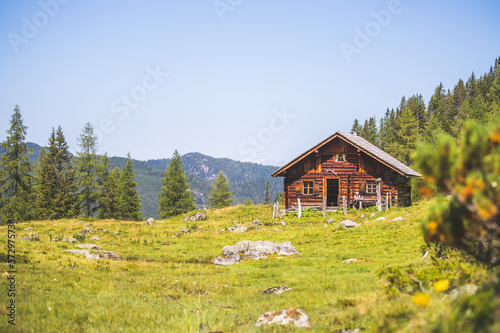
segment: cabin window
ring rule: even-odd
[[[346,160],[346,155],[344,154],[336,154],[336,156],[335,161],[338,162],[345,162]]]
[[[304,181],[303,184],[303,194],[306,195],[312,195],[313,193],[313,181]]]
[[[366,192],[369,193],[376,193],[377,187],[377,183],[374,181],[370,181],[366,182]]]

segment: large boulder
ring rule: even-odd
[[[155,225],[157,224],[155,219],[154,218],[150,218],[145,221],[145,225]]]
[[[245,259],[259,259],[266,258],[267,255],[272,255],[276,254],[281,255],[285,255],[300,254],[292,244],[288,241],[281,243],[276,243],[269,241],[250,241],[244,240],[232,246],[225,246],[222,251],[222,256],[219,256],[213,259],[213,263],[217,265],[228,265],[240,262]]]
[[[202,211],[197,211],[196,213],[188,216],[185,219],[186,223],[188,221],[201,221],[206,219],[207,217],[206,213]]]
[[[308,317],[306,313],[300,309],[291,307],[285,310],[277,311],[273,311],[262,314],[258,319],[256,325],[257,327],[265,324],[270,325],[274,323],[281,325],[286,325],[292,323],[297,327],[301,327],[310,328],[310,325],[308,321]]]

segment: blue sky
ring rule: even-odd
[[[374,115],[380,119],[387,107],[395,109],[402,97],[420,93],[427,102],[440,81],[451,90],[460,78],[467,79],[473,71],[479,76],[488,70],[500,53],[500,1],[440,1],[412,0],[368,1],[324,0],[320,1],[278,0],[107,1],[43,0],[39,1],[1,1],[0,9],[0,139],[4,140],[14,105],[19,104],[28,130],[27,140],[46,145],[52,128],[61,125],[73,153],[77,150],[77,138],[86,122],[91,122],[99,135],[99,152],[124,157],[129,151],[134,159],[169,158],[176,148],[180,153],[199,152],[216,157],[227,157],[238,160],[261,160],[288,161],[336,131],[349,131],[355,118],[364,119]]]

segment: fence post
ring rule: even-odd
[[[326,215],[327,199],[327,197],[323,197],[323,208],[322,206],[323,212],[323,217],[327,216]]]
[[[343,207],[344,215],[347,215],[347,204],[346,197],[344,194],[342,197],[343,203]]]
[[[300,220],[301,216],[301,205],[300,198],[298,198],[298,217]]]

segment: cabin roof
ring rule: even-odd
[[[401,174],[406,176],[421,177],[422,175],[374,145],[365,139],[359,136],[338,131],[288,163],[270,175],[273,177],[281,177],[285,176],[284,172],[292,166],[307,156],[336,138],[339,137],[351,144],[368,155],[391,168]]]

